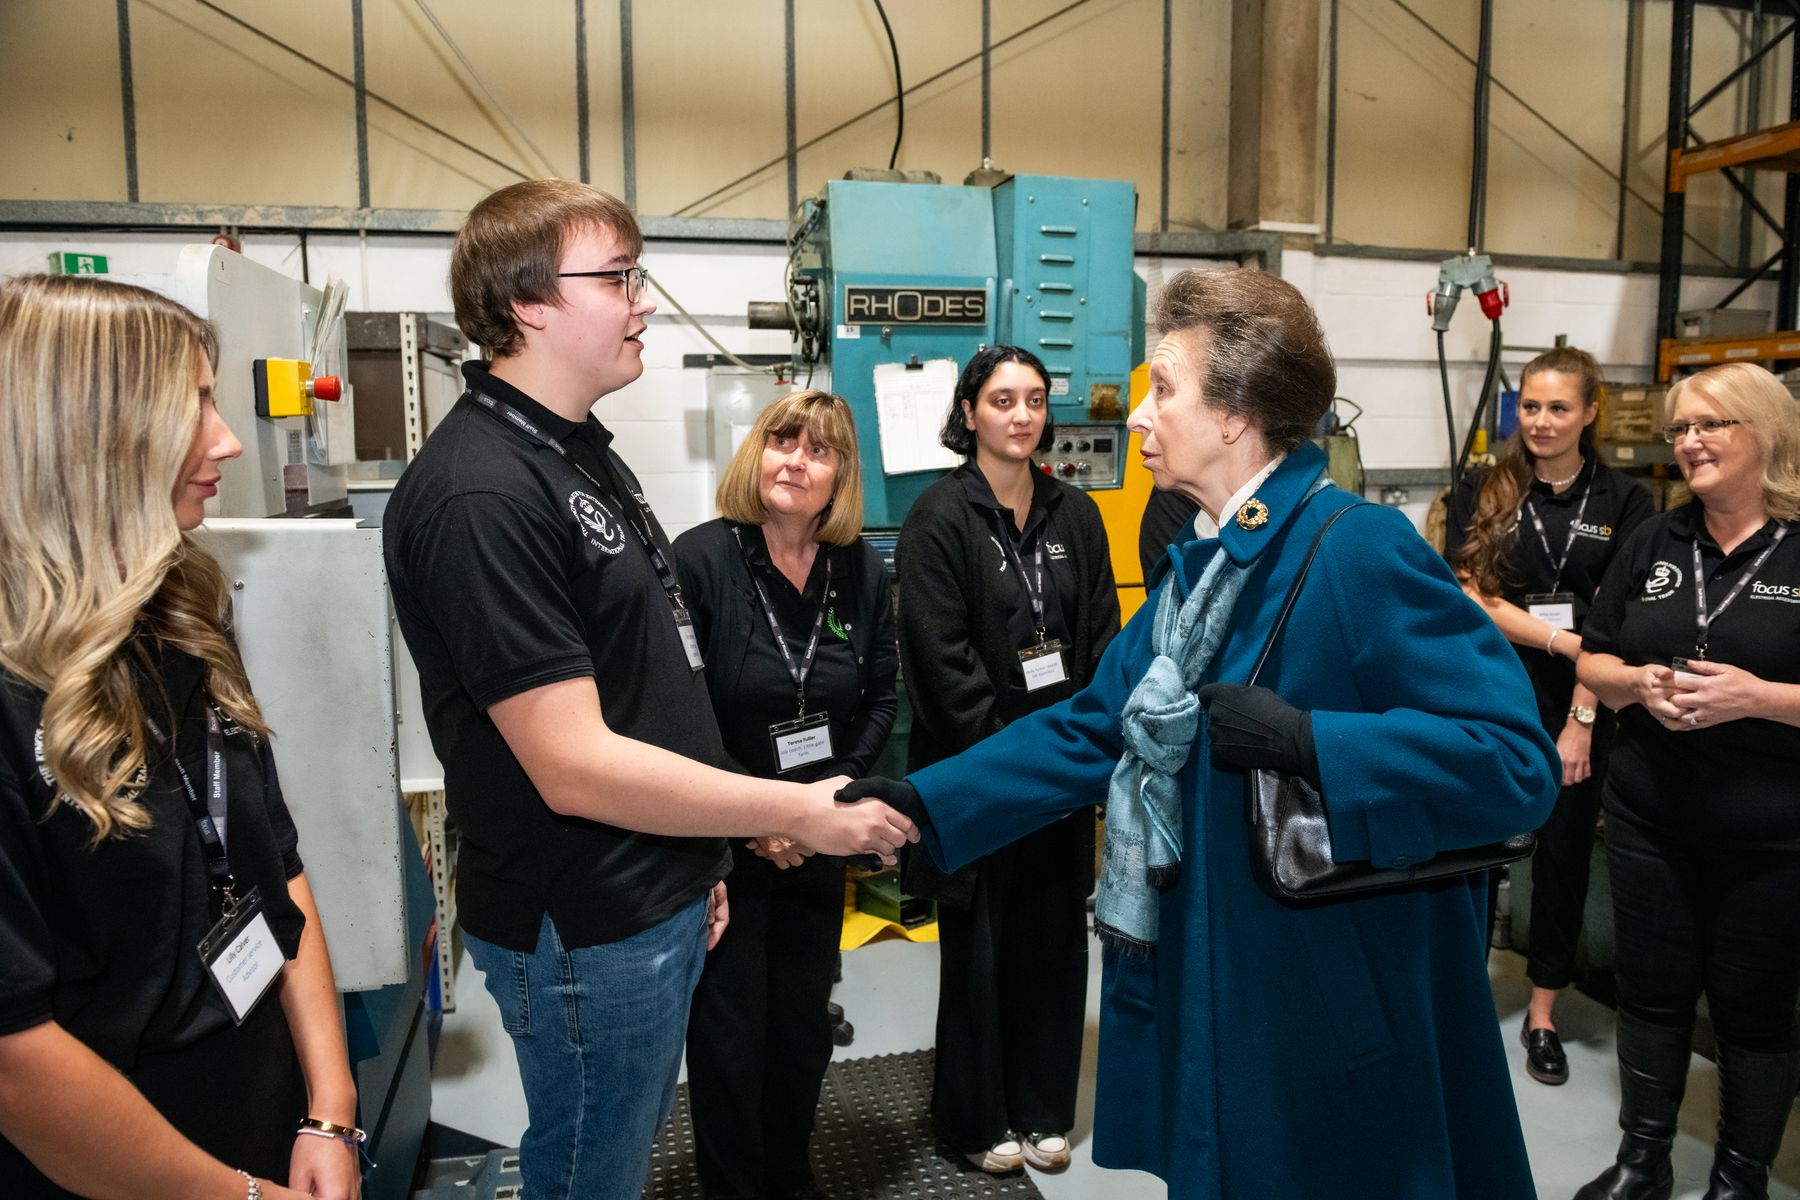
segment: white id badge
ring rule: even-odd
[[[678,632],[691,669],[696,672],[702,669],[704,664],[696,632],[691,614],[685,609],[678,609],[673,613]]]
[[[1528,610],[1531,615],[1553,628],[1571,632],[1575,630],[1574,613],[1575,598],[1572,593],[1559,592],[1544,594],[1528,595],[1526,599]]]
[[[287,961],[262,909],[258,890],[253,887],[238,904],[234,912],[216,924],[201,940],[198,951],[211,979],[232,1013],[235,1022],[241,1025],[279,976]]]
[[[1055,638],[1018,652],[1022,666],[1027,693],[1068,680],[1061,642]]]
[[[1675,681],[1687,687],[1694,687],[1704,681],[1707,677],[1699,673],[1689,670],[1689,660],[1684,657],[1676,657],[1671,660],[1670,666],[1673,672]]]
[[[778,770],[784,773],[813,762],[829,760],[833,755],[828,713],[820,712],[770,726],[770,735]]]

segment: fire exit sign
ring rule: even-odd
[[[50,255],[50,265],[52,273],[71,275],[106,274],[108,270],[108,260],[104,255],[79,252],[57,252]]]

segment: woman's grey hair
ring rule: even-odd
[[[1189,330],[1204,330],[1201,383],[1204,401],[1251,422],[1275,451],[1286,453],[1309,437],[1336,394],[1335,367],[1318,317],[1296,288],[1276,275],[1252,269],[1209,270],[1191,269],[1180,272],[1159,292],[1151,314],[1151,325],[1158,338]]]

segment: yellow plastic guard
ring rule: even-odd
[[[270,358],[254,360],[253,369],[257,414],[262,417],[272,419],[313,415],[313,401],[306,386],[312,379],[310,363],[300,360]]]

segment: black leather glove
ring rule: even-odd
[[[839,790],[834,797],[840,803],[852,803],[870,799],[879,800],[909,819],[922,830],[930,824],[929,815],[916,789],[904,779],[897,780],[880,777],[866,777],[852,782]]]
[[[916,789],[904,779],[897,780],[880,777],[865,777],[854,781],[839,790],[833,798],[840,803],[853,803],[871,799],[883,802],[909,820],[922,832],[930,825],[929,815]],[[880,870],[884,866],[879,858],[869,855],[846,860],[850,865],[872,870]]]
[[[1200,689],[1196,697],[1209,716],[1212,757],[1215,765],[1247,769],[1271,768],[1302,777],[1316,789],[1321,787],[1310,713],[1295,708],[1266,687],[1214,682]]]

